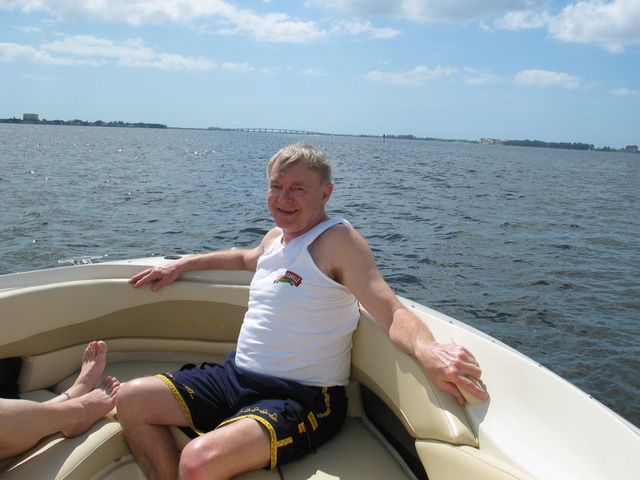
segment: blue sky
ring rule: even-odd
[[[38,113],[42,118],[164,123],[173,127],[252,127],[296,129],[341,134],[400,135],[475,140],[483,137],[593,143],[596,147],[640,144],[640,0],[311,0],[298,2],[279,0],[0,0],[0,118],[21,117],[23,113]]]

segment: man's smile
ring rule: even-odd
[[[297,209],[286,209],[279,207],[277,207],[277,209],[280,213],[291,214],[295,213],[299,210]]]

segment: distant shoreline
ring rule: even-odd
[[[16,118],[12,118],[8,119],[0,119],[0,123],[19,124],[50,125],[79,126],[111,127],[149,128],[156,128],[160,129],[164,128],[168,128],[165,124],[147,123],[142,122],[134,123],[119,121],[105,122],[100,120],[93,122],[85,121],[76,119],[68,121],[58,120],[48,120],[44,119],[36,121],[30,120],[24,120]]]
[[[379,138],[385,140],[408,140],[431,141],[488,145],[497,145],[574,150],[609,152],[639,153],[638,147],[634,145],[629,145],[623,148],[601,147],[596,147],[592,144],[573,142],[547,142],[539,140],[502,140],[483,138],[479,140],[447,139],[428,137],[417,137],[413,135],[379,135],[314,133],[318,135],[324,135]],[[201,128],[169,127],[164,124],[155,123],[114,121],[106,122],[100,120],[92,122],[76,119],[67,121],[59,120],[25,120],[17,118],[10,118],[6,119],[0,119],[0,123],[14,124],[52,125],[75,126],[116,127],[139,128],[168,129],[225,131],[278,133],[295,133],[299,130],[293,130],[258,128],[223,128],[217,127]]]

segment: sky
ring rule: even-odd
[[[279,0],[0,0],[0,118],[22,118],[23,113],[37,113],[41,119],[161,123],[174,128],[278,128],[353,135],[413,135],[419,137],[468,140],[484,138],[584,143],[616,148],[640,142],[640,0],[310,0],[298,2]]]

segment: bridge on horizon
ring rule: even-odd
[[[227,128],[209,127],[209,130],[225,131],[248,132],[273,133],[291,134],[302,135],[333,135],[327,133],[306,131],[293,129],[269,128]]]

